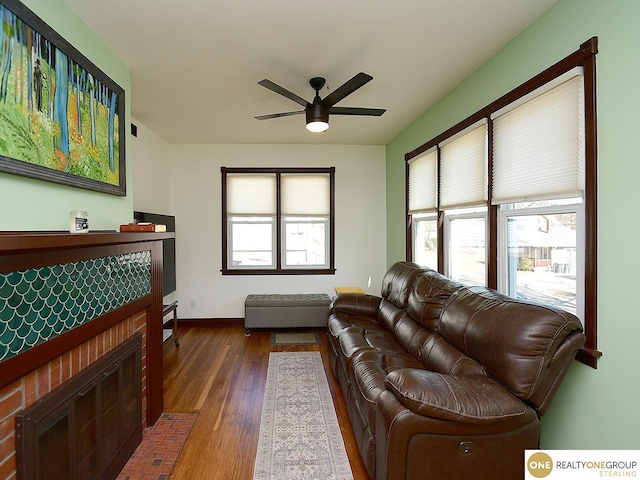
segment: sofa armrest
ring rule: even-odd
[[[416,414],[428,417],[465,423],[485,423],[489,421],[511,421],[526,414],[528,409],[524,403],[492,379],[482,376],[466,376],[462,377],[442,374],[420,369],[399,369],[390,373],[385,380],[385,387],[394,393],[401,404]]]
[[[339,312],[375,318],[382,298],[376,296],[350,293],[343,293],[335,296],[332,301],[331,308],[331,313]]]

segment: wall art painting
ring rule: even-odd
[[[0,48],[0,171],[121,196],[126,195],[125,174],[125,121],[124,90],[18,0],[0,0],[0,18],[2,25]]]

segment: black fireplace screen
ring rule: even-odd
[[[115,479],[140,442],[142,434],[141,353],[141,343],[142,335],[138,333],[31,406],[16,415],[16,443],[18,480],[45,480],[68,479],[72,480]]]

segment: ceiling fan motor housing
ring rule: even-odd
[[[322,121],[328,124],[329,114],[329,107],[319,103],[309,104],[305,110],[307,123],[318,121]]]

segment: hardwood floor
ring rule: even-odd
[[[164,408],[166,412],[198,412],[198,417],[181,455],[174,468],[171,478],[175,480],[198,480],[203,479],[243,480],[252,478],[258,439],[269,351],[320,351],[322,356],[343,437],[355,480],[367,480],[368,476],[360,457],[348,418],[344,398],[331,370],[327,354],[327,339],[324,331],[320,332],[322,345],[271,346],[269,331],[253,331],[249,337],[245,337],[243,327],[189,327],[180,329],[180,347],[176,349],[171,341],[164,342]]]

